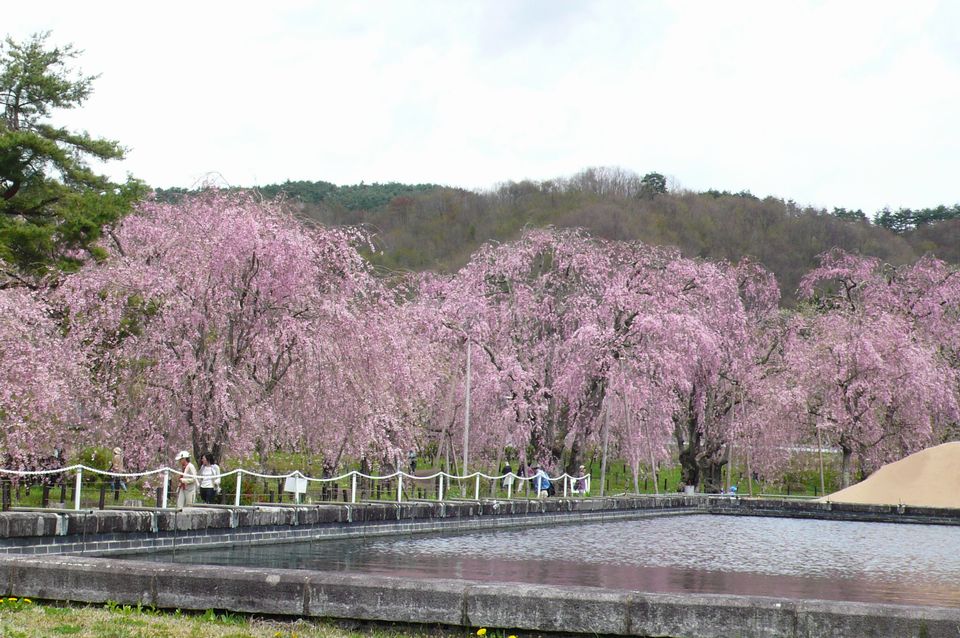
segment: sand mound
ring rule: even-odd
[[[818,500],[824,501],[868,504],[894,505],[901,504],[928,507],[960,508],[960,441],[947,443],[920,451],[896,462],[884,466],[860,483],[834,493]]]

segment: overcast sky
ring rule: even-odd
[[[52,30],[52,43],[72,43],[85,52],[79,63],[84,72],[102,74],[87,105],[56,120],[122,142],[131,152],[107,171],[119,178],[128,172],[154,186],[192,186],[212,172],[236,187],[294,180],[323,180],[341,184],[378,181],[431,182],[482,190],[503,181],[567,176],[589,166],[619,166],[641,174],[657,170],[687,189],[748,190],[821,207],[862,208],[868,215],[883,207],[923,207],[960,202],[960,1],[703,2],[517,0],[441,1],[95,2],[33,0],[4,11],[0,31],[20,40],[39,30]]]

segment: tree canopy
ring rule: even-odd
[[[108,161],[122,158],[125,150],[116,141],[92,136],[85,131],[76,132],[50,123],[55,111],[74,108],[84,103],[91,94],[95,76],[84,75],[69,66],[81,53],[71,45],[59,47],[48,44],[49,33],[38,33],[19,43],[8,36],[0,48],[0,99],[4,108],[0,123],[0,259],[29,274],[43,274],[53,267],[73,269],[89,255],[104,226],[117,220],[145,190],[142,184],[130,178],[123,184],[115,184],[107,177],[96,173],[90,165],[91,160]]]
[[[463,268],[450,275],[428,273],[379,278],[357,249],[370,241],[363,231],[307,226],[295,218],[286,201],[213,190],[171,204],[144,200],[99,243],[108,256],[57,279],[57,286],[0,288],[0,355],[10,362],[0,395],[0,436],[8,447],[36,454],[68,440],[75,445],[110,440],[122,443],[133,466],[142,467],[181,448],[241,458],[277,451],[316,453],[331,470],[357,460],[388,469],[405,450],[431,450],[436,457],[457,457],[456,443],[465,435],[467,359],[471,360],[470,458],[474,464],[497,463],[506,455],[568,471],[605,444],[628,463],[636,481],[645,468],[678,458],[684,483],[717,490],[734,449],[767,477],[783,471],[792,447],[825,443],[842,450],[844,480],[949,436],[960,417],[957,374],[960,369],[960,270],[932,257],[900,267],[838,250],[824,254],[801,280],[799,308],[782,309],[775,277],[756,262],[690,258],[673,249],[594,237],[578,229],[529,229],[512,242],[484,244]]]

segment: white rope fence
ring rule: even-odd
[[[520,489],[513,490],[515,483],[519,482],[527,493],[533,485],[527,483],[542,479],[542,475],[520,476],[513,472],[499,475],[490,475],[478,472],[459,476],[440,471],[429,474],[418,475],[400,471],[381,476],[365,474],[354,470],[335,477],[321,478],[309,477],[298,471],[281,474],[266,474],[240,468],[225,473],[194,476],[198,483],[202,479],[218,480],[236,475],[236,487],[234,497],[234,506],[240,506],[244,476],[257,479],[286,481],[284,491],[293,493],[295,502],[299,503],[309,484],[339,486],[342,481],[350,480],[350,503],[356,503],[358,495],[358,480],[363,479],[374,482],[397,479],[396,492],[396,503],[404,501],[404,480],[410,481],[411,493],[426,482],[437,480],[436,500],[441,501],[449,494],[451,485],[456,481],[463,495],[466,491],[462,482],[473,481],[473,499],[480,501],[481,480],[497,481],[494,485],[506,488],[506,498],[511,500]],[[186,476],[182,471],[167,467],[141,472],[115,472],[93,468],[80,464],[56,469],[25,471],[0,468],[0,476],[33,477],[61,474],[75,473],[74,498],[73,506],[75,510],[81,510],[81,493],[84,474],[131,481],[153,476],[164,475],[157,507],[168,508],[169,484],[171,476]],[[556,477],[545,477],[554,485],[562,484],[563,498],[573,493],[588,493],[590,486],[590,475],[574,476],[564,473]],[[582,481],[584,487],[581,491],[574,488]]]

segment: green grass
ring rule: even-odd
[[[53,604],[18,601],[10,604],[6,599],[0,607],[0,635],[4,638],[47,638],[51,636],[73,636],[79,638],[422,638],[428,636],[454,636],[464,638],[477,635],[473,630],[406,625],[381,625],[354,623],[347,629],[331,621],[295,619],[272,619],[210,610],[201,613],[169,612],[142,606],[120,605],[112,602],[102,606],[58,606]]]

